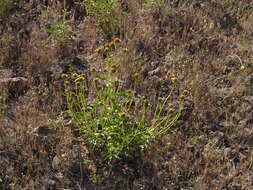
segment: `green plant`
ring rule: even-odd
[[[153,142],[157,140],[177,123],[183,108],[181,105],[177,112],[172,106],[167,103],[172,94],[173,90],[163,99],[150,103],[148,99],[139,98],[131,91],[125,91],[119,87],[117,79],[115,77],[111,77],[107,73],[103,74],[98,74],[93,80],[94,91],[92,97],[89,96],[84,76],[76,74],[66,76],[65,89],[65,93],[67,100],[68,108],[68,112],[79,127],[80,132],[82,133],[84,142],[91,147],[94,152],[101,152],[103,160],[110,162],[125,157],[131,157],[146,149]],[[155,113],[151,110],[154,105],[155,107]],[[114,67],[113,66],[110,62],[110,67]],[[174,78],[172,81],[175,82]]]
[[[0,120],[1,118],[4,114],[7,108],[8,108],[7,101],[7,90],[6,85],[2,85],[1,82],[2,82],[1,79],[0,77],[0,88],[4,90],[1,90],[0,93]]]
[[[225,3],[231,4],[240,2],[240,0],[224,0]]]
[[[0,5],[0,16],[2,16],[8,8],[8,7],[11,3],[13,1],[9,0],[1,0]]]
[[[97,20],[99,25],[102,29],[105,34],[110,38],[111,38],[115,35],[121,35],[124,29],[124,23],[127,16],[127,14],[126,13],[121,11],[118,7],[119,0],[108,0],[106,1],[102,0],[76,0],[76,4],[80,4],[85,8],[88,15],[94,16]]]
[[[3,115],[6,108],[6,103],[5,105],[3,98],[4,100],[4,97],[0,95],[0,119],[2,115]]]
[[[54,41],[62,47],[63,47],[69,44],[70,40],[77,34],[67,25],[66,16],[66,11],[64,11],[63,18],[60,22],[53,24],[50,27],[47,31],[50,35],[53,41]]]
[[[166,20],[166,18],[172,14],[171,8],[165,0],[145,0],[144,2],[147,6],[151,7],[154,12],[153,13],[156,17],[158,16],[160,18],[161,22],[167,21]]]
[[[151,5],[155,7],[161,7],[159,6],[164,5],[165,1],[163,0],[144,0],[144,3],[148,5]]]

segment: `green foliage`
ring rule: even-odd
[[[88,13],[89,14],[97,16],[102,21],[106,20],[109,16],[115,12],[118,4],[118,0],[106,0],[108,1],[100,0],[79,0],[76,2],[80,3],[85,6],[86,9]]]
[[[168,4],[165,0],[145,0],[144,3],[149,6],[155,11],[157,15],[160,15],[160,17],[162,20],[166,18],[167,16],[171,15],[171,9]]]
[[[86,10],[88,15],[94,16],[97,19],[98,23],[106,35],[110,38],[111,38],[115,35],[119,35],[122,31],[124,27],[123,25],[124,21],[125,20],[127,15],[126,13],[121,11],[118,7],[119,0],[106,0],[108,1],[102,0],[76,0],[76,3],[81,4]]]
[[[240,0],[224,0],[225,3],[232,4],[240,2]]]
[[[0,16],[4,14],[8,7],[11,3],[13,1],[9,0],[1,0],[0,3]]]
[[[164,0],[144,0],[144,3],[148,5],[156,6],[157,7],[163,5],[164,5]]]
[[[165,133],[170,130],[172,126],[176,124],[181,114],[182,107],[177,111],[168,106],[168,101],[173,91],[166,97],[162,100],[157,100],[151,104],[148,99],[139,98],[131,91],[120,90],[119,83],[117,79],[106,74],[99,74],[93,79],[94,91],[92,97],[89,97],[87,87],[83,76],[75,74],[69,77],[65,84],[65,92],[67,100],[69,113],[79,127],[80,132],[82,133],[84,142],[91,147],[94,152],[101,152],[103,160],[109,162],[126,157],[131,157],[139,153],[149,147],[151,143],[158,140]],[[155,106],[156,110],[154,114],[152,111],[152,106]],[[114,67],[114,64],[111,65],[111,57],[110,59],[110,67]]]
[[[7,97],[6,92],[6,88],[3,86],[1,86],[4,90],[3,89],[0,93],[0,119],[1,117],[5,112],[8,107],[6,101]]]
[[[67,25],[67,22],[65,18],[66,16],[66,12],[64,12],[63,19],[59,22],[51,25],[50,27],[47,31],[50,35],[53,41],[55,42],[62,47],[63,47],[69,44],[70,40],[77,34]]]
[[[167,6],[167,5],[165,0],[144,0],[144,2],[145,4],[150,6],[161,11],[162,10],[168,7]],[[159,14],[164,14],[162,12]]]

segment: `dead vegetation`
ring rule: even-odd
[[[189,1],[171,0],[147,1],[119,0],[113,16],[124,13],[125,16],[116,20],[110,15],[102,15],[90,14],[85,5],[73,0],[59,1],[43,0],[45,1],[32,0],[12,1],[4,0],[0,5],[0,185],[0,190],[46,189],[138,189],[163,190],[168,189],[207,190],[211,189],[224,190],[248,190],[253,189],[253,71],[253,1],[221,0],[208,1],[193,0]],[[137,106],[139,99],[147,99],[151,102],[149,117],[154,111],[154,101],[158,98],[164,98],[172,88],[171,79],[177,79],[176,86],[170,102],[178,108],[180,96],[185,89],[191,93],[184,100],[184,109],[177,123],[163,136],[161,140],[150,145],[144,152],[138,153],[132,158],[123,158],[106,165],[100,157],[100,152],[94,152],[88,145],[83,143],[82,136],[78,130],[79,127],[67,113],[68,106],[64,92],[64,80],[61,75],[73,73],[85,74],[87,81],[90,99],[94,98],[94,78],[99,73],[107,74],[117,80],[118,89],[135,90]],[[121,40],[120,46],[108,45],[116,38]],[[112,72],[111,60],[121,66]],[[102,21],[107,16],[112,25],[108,26],[108,20]],[[136,116],[139,111],[136,106]]]

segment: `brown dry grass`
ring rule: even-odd
[[[0,22],[0,78],[23,77],[28,79],[27,85],[20,94],[6,85],[1,87],[0,111],[4,110],[0,118],[0,189],[6,190],[17,189],[136,189],[164,190],[168,189],[207,190],[211,189],[224,190],[253,190],[253,151],[253,118],[253,50],[252,15],[253,5],[251,1],[241,1],[237,3],[225,3],[225,1],[165,1],[165,7],[153,9],[139,1],[122,1],[120,8],[129,14],[120,35],[123,41],[117,52],[123,48],[127,48],[121,69],[117,74],[126,89],[134,88],[138,94],[151,99],[155,96],[164,96],[171,88],[168,78],[177,77],[178,81],[177,91],[172,101],[177,104],[177,95],[185,88],[192,93],[185,102],[187,108],[181,118],[181,123],[173,128],[173,132],[165,135],[161,142],[155,144],[139,157],[120,161],[111,166],[104,165],[96,154],[90,153],[88,148],[80,142],[79,134],[69,116],[65,114],[66,104],[63,94],[63,80],[59,75],[77,68],[72,60],[80,59],[87,75],[93,77],[88,68],[95,67],[99,70],[103,70],[103,57],[95,53],[95,49],[107,43],[111,34],[104,34],[94,18],[86,16],[83,8],[76,5],[71,1],[67,1],[68,15],[68,24],[77,34],[66,47],[61,47],[50,39],[46,29],[61,19],[61,14],[64,4],[60,1],[22,1],[3,16]],[[132,78],[138,72],[138,79]]]

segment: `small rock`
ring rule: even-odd
[[[17,77],[13,78],[4,78],[0,80],[0,83],[12,83],[23,82],[27,82],[28,80],[26,78],[22,77]]]
[[[64,177],[64,175],[60,172],[55,174],[55,178],[59,179],[57,180],[62,180]],[[53,167],[53,166],[52,165],[52,167]]]
[[[253,96],[247,96],[243,98],[245,99],[243,100],[245,100],[251,104],[253,104]]]
[[[8,95],[8,98],[14,98],[19,96],[25,93],[28,89],[28,79],[27,79],[23,77],[17,77],[13,78],[4,78],[0,79],[0,87],[3,88],[7,89],[6,91]]]
[[[38,126],[40,127],[36,127],[33,131],[33,133],[39,136],[45,137],[54,135],[56,132],[56,130],[51,129],[47,126]]]
[[[55,190],[56,188],[56,181],[54,180],[48,179],[46,180],[45,181],[45,185],[43,186],[43,190]]]
[[[55,156],[52,161],[52,167],[55,171],[56,170],[59,168],[61,160],[60,162],[60,159],[57,157],[59,156]]]
[[[7,69],[1,69],[0,72],[0,79],[3,78],[11,78],[11,77],[13,73],[11,70]]]
[[[158,75],[160,72],[160,68],[159,67],[154,70],[149,72],[148,73],[149,76]]]
[[[224,156],[228,158],[229,158],[232,150],[231,148],[225,148],[224,151]]]

